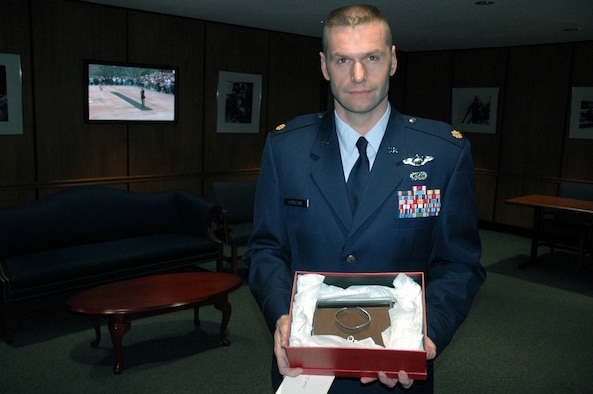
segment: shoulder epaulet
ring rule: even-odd
[[[298,116],[292,119],[285,123],[276,126],[273,132],[278,133],[286,132],[299,129],[320,123],[324,117],[326,113],[321,111],[320,113],[316,113]]]
[[[453,128],[450,124],[440,121],[403,115],[406,123],[406,127],[413,129],[417,131],[433,135],[450,142],[458,145],[463,143],[464,136],[461,132]]]

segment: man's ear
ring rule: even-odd
[[[391,63],[390,76],[392,76],[395,74],[397,67],[396,47],[397,46],[393,45],[392,44]]]
[[[320,52],[320,67],[323,75],[326,80],[329,81],[330,79],[329,74],[327,70],[327,60],[325,56],[324,52]]]

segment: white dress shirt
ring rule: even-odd
[[[335,120],[345,180],[347,180],[352,169],[358,159],[359,155],[356,143],[361,135],[351,127],[339,118],[338,114],[334,111]],[[371,170],[388,123],[391,111],[391,107],[388,102],[388,106],[384,114],[381,118],[364,136],[368,140],[367,150],[367,154],[369,161],[369,169]]]

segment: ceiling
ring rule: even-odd
[[[476,5],[476,0],[371,0],[366,2],[376,5],[390,22],[395,42],[399,50],[411,52],[415,51],[499,47],[584,41],[593,41],[593,0],[493,0],[491,5]],[[81,0],[88,2],[166,14],[315,37],[320,37],[322,22],[332,9],[345,5],[357,3],[361,1],[335,0],[118,0]]]

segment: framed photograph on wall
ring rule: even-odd
[[[593,139],[593,87],[572,87],[572,93],[570,119],[569,138]]]
[[[219,71],[218,79],[217,100],[217,122],[216,133],[258,133],[259,131],[262,88],[262,76],[257,74],[251,74]]]
[[[85,111],[85,122],[91,123],[175,123],[177,119],[178,105],[177,92],[179,80],[178,68],[171,66],[85,60],[83,65],[84,69]]]
[[[497,109],[499,88],[454,88],[452,94],[452,125],[460,131],[465,132],[487,133],[496,134]]]
[[[20,58],[20,54],[12,54],[0,53],[0,135],[16,135],[23,134],[22,85],[22,75]]]

